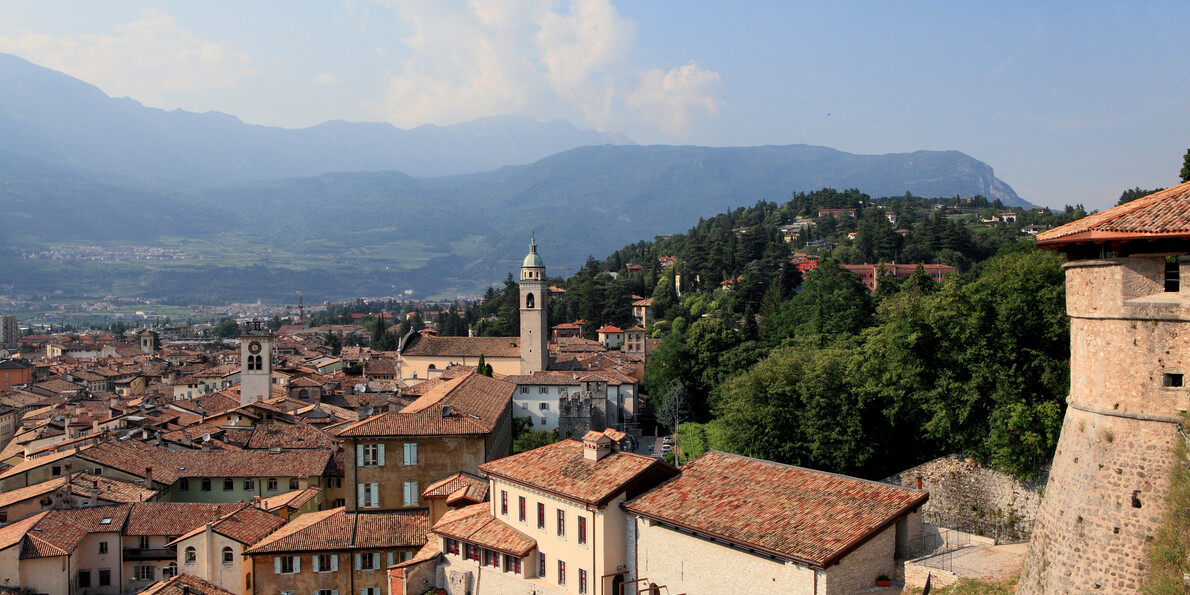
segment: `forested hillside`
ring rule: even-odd
[[[1064,312],[1064,285],[1059,256],[1037,250],[1022,229],[1030,225],[1057,225],[1085,215],[1081,207],[1068,207],[1065,212],[1023,211],[994,224],[979,223],[1006,210],[992,201],[924,200],[910,196],[874,200],[860,192],[825,190],[795,194],[787,204],[761,203],[703,220],[687,233],[625,246],[603,261],[592,260],[572,279],[551,281],[567,291],[551,304],[551,323],[583,319],[587,337],[602,323],[630,324],[631,294],[653,297],[655,319],[648,331],[661,345],[648,359],[643,389],[662,427],[681,423],[686,458],[711,448],[837,472],[877,478],[946,453],[960,452],[1019,476],[1031,476],[1050,458],[1058,436],[1068,384],[1068,325]],[[841,264],[888,261],[949,263],[958,269],[940,284],[920,270],[902,282],[884,276],[876,293],[870,292]],[[515,334],[516,289],[511,277],[505,287],[492,289],[472,315],[489,334]],[[803,278],[790,259],[794,252],[819,253],[819,266]],[[814,224],[788,243],[781,226],[809,218]],[[816,217],[822,209],[855,209],[855,217]],[[658,263],[661,256],[675,257],[672,270]]]

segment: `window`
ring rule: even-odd
[[[357,446],[357,462],[359,466],[383,466],[384,462],[384,444],[363,444]]]
[[[404,465],[408,466],[417,465],[418,463],[418,450],[416,442],[408,442],[404,444]]]
[[[211,480],[208,478],[203,478],[201,484],[201,491],[207,492],[211,491]]]
[[[519,521],[523,523],[526,521],[526,499],[524,496],[520,496],[518,500],[519,510]]]
[[[150,546],[150,540],[149,536],[139,536],[139,549],[148,549]]]
[[[528,293],[526,297],[526,308],[531,309],[535,308],[535,299],[533,293]]]
[[[185,556],[184,560],[186,564],[192,564],[196,563],[196,547],[191,546],[186,547],[184,552]]]
[[[578,520],[578,544],[587,544],[587,533],[586,516],[579,516],[577,520]]]
[[[98,582],[99,586],[111,586],[111,569],[100,569],[98,572]]]
[[[377,569],[379,566],[379,553],[359,553],[355,554],[356,570],[364,570],[368,571]]]
[[[479,548],[471,544],[467,544],[465,548],[465,558],[472,561],[479,563]]]
[[[566,573],[565,562],[559,559],[558,564],[558,574],[557,579],[558,585],[562,586],[566,586]]]
[[[189,491],[189,483],[187,478],[183,478],[179,480],[179,491]]]
[[[100,541],[98,545],[98,553],[102,555],[108,553],[108,542],[104,541]]]
[[[539,393],[542,394],[548,394],[549,390],[548,387],[540,387],[539,389]]]
[[[97,476],[101,476],[102,474],[102,468],[98,467],[97,467],[93,469],[93,474]]]
[[[404,482],[404,506],[417,506],[420,493],[418,487],[418,482]]]
[[[89,570],[80,570],[78,573],[78,578],[77,582],[79,588],[87,588],[91,587],[91,574]]]
[[[221,550],[222,556],[222,563],[225,565],[231,565],[234,561],[234,555],[233,550],[230,546],[226,546]]]
[[[333,572],[338,570],[338,555],[330,554],[321,554],[313,556],[313,571],[317,573]]]
[[[544,503],[537,503],[537,523],[538,529],[545,530],[545,507]]]
[[[546,411],[550,410],[549,403],[544,402],[539,404],[539,410],[544,411]]]
[[[308,390],[303,388],[298,391],[298,398],[301,400],[308,400],[309,398],[309,394]]]
[[[268,491],[278,491],[278,480],[275,478],[270,478],[267,483],[267,487]]]
[[[459,541],[452,539],[446,539],[446,549],[447,553],[455,555],[459,555]]]
[[[7,523],[8,521],[8,514],[7,510],[0,510],[0,523]]]
[[[521,394],[528,394],[528,387],[526,386],[521,386],[520,389]]]
[[[300,572],[300,557],[296,556],[278,556],[274,558],[275,570],[275,574],[295,574]]]
[[[1179,373],[1164,373],[1162,379],[1162,387],[1184,387],[1184,375]]]
[[[243,487],[244,491],[252,491],[255,489],[254,484],[254,479],[249,478],[244,480]]]
[[[483,549],[483,566],[498,566],[498,554],[488,549]]]
[[[245,589],[251,589],[252,587],[252,575],[252,573],[245,574]]]
[[[507,516],[508,512],[508,494],[506,490],[501,490],[501,515]]]
[[[522,573],[521,566],[521,558],[506,555],[504,559],[504,572],[511,572],[518,575]]]
[[[155,572],[154,573],[155,567],[150,565],[139,565],[134,567],[134,578],[137,580],[150,581],[154,580]],[[175,567],[176,563],[174,563]]]
[[[289,481],[289,489],[291,490],[295,490],[299,489],[299,480],[296,478],[291,478]]]
[[[585,569],[579,569],[579,594],[587,594],[587,573]]]
[[[544,578],[546,575],[546,557],[544,553],[539,552],[538,557],[538,576]]]
[[[361,595],[381,595],[381,589],[376,587],[370,587],[361,589]]]
[[[52,466],[51,470],[52,476],[56,477],[61,475],[61,466]]]
[[[1178,257],[1173,256],[1171,257],[1166,257],[1164,283],[1164,291],[1176,293],[1180,291],[1180,266],[1178,262]]]
[[[163,578],[167,579],[178,575],[178,566],[176,561],[171,561],[162,571]]]
[[[379,507],[378,490],[378,483],[362,483],[357,485],[358,506],[366,508]]]
[[[234,481],[230,478],[225,478],[223,488],[224,491],[232,491],[234,488]]]
[[[557,509],[557,536],[561,538],[565,538],[565,511],[562,509]]]
[[[314,590],[315,595],[337,595],[337,590],[325,589]]]

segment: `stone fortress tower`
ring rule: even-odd
[[[523,260],[519,285],[520,299],[520,330],[521,374],[529,374],[546,370],[548,363],[548,289],[544,262],[537,253],[535,238],[531,240],[529,252]]]
[[[1037,246],[1065,253],[1067,309],[1071,325],[1071,385],[1063,427],[1018,587],[1019,593],[1109,593],[1138,592],[1145,577],[1148,547],[1167,508],[1164,498],[1169,489],[1169,473],[1176,460],[1173,452],[1190,395],[1190,291],[1181,273],[1190,267],[1190,183],[1185,183],[1038,235]]]
[[[241,368],[240,375],[240,401],[241,405],[271,398],[272,376],[272,355],[275,337],[266,324],[260,321],[253,321],[242,326],[239,339]]]

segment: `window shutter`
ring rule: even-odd
[[[365,500],[365,494],[366,484],[359,483],[361,484],[357,484],[357,507],[363,507]]]
[[[274,558],[274,566],[275,574],[281,574],[281,559],[279,556]]]
[[[331,566],[330,571],[338,571],[338,561],[339,555],[334,553],[331,557]]]
[[[300,563],[301,557],[299,556],[294,556],[294,571],[295,573],[299,573],[301,572]]]
[[[374,569],[380,567],[380,552],[370,554],[372,557],[372,566]]]
[[[356,570],[360,570],[362,566],[362,554],[356,553],[355,556],[355,568]]]
[[[370,483],[371,497],[371,507],[379,507],[378,490],[378,483]]]
[[[418,445],[415,441],[415,443],[411,443],[411,452],[412,450],[411,463],[413,465],[418,465]]]
[[[394,563],[394,553],[391,551],[387,553],[387,566],[392,566]]]
[[[312,557],[312,572],[316,573],[320,572],[320,568],[319,555],[315,553]]]
[[[420,494],[419,489],[418,482],[414,481],[416,482],[411,482],[411,500],[410,498],[411,505],[415,506],[418,505],[418,499]]]
[[[362,444],[356,444],[356,462],[357,466],[362,467],[364,464],[364,448]]]
[[[378,444],[378,466],[385,466],[385,444]]]

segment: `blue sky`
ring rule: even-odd
[[[504,113],[569,120],[579,126],[624,133],[640,143],[712,145],[816,144],[859,154],[954,149],[985,161],[1027,201],[1049,206],[1078,203],[1106,209],[1125,188],[1173,185],[1190,141],[1190,70],[1182,28],[1190,19],[1190,3],[1006,2],[663,2],[602,0],[478,2],[381,0],[188,2],[8,0],[0,6],[0,50],[89,81],[115,97],[129,96],[156,108],[227,112],[251,123],[298,128],[333,119],[389,122],[404,128],[430,123],[443,125]]]

